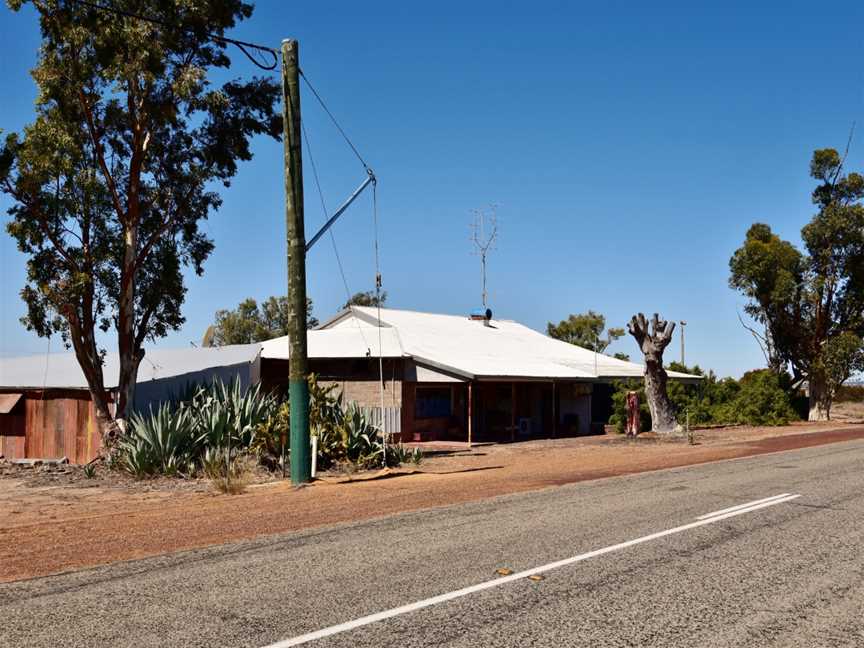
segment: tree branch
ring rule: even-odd
[[[772,362],[767,347],[768,344],[766,336],[761,335],[753,328],[746,324],[736,308],[736,314],[742,326],[743,327],[752,334],[764,356],[766,361],[766,365],[771,366]]]
[[[85,114],[88,132],[96,153],[97,162],[109,188],[112,198],[113,205],[121,222],[126,221],[126,213],[123,209],[121,203],[114,179],[109,170],[105,161],[104,152],[100,139],[97,135],[94,121],[92,111],[84,95],[83,90],[79,90],[78,93],[79,102]]]
[[[139,267],[143,263],[153,247],[170,228],[175,221],[181,205],[174,200],[175,210],[174,214],[166,217],[164,221],[153,233],[144,245],[136,258],[135,267]],[[189,191],[184,202],[190,198],[194,190],[193,186]]]
[[[7,178],[3,182],[5,191],[27,207],[30,212],[36,217],[42,232],[65,261],[70,264],[74,271],[80,272],[80,267],[64,247],[59,239],[52,232],[45,215],[42,211],[32,200],[28,200],[26,196],[15,190]]]

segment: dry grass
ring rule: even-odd
[[[864,421],[864,402],[858,402],[846,401],[844,402],[837,402],[832,406],[831,413],[832,419],[839,421]]]
[[[213,488],[222,494],[235,495],[243,494],[250,482],[255,467],[254,459],[246,456],[240,456],[233,461],[226,472],[225,461],[215,461],[205,465],[205,472]]]

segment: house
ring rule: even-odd
[[[73,353],[64,353],[0,359],[0,454],[8,459],[28,458],[51,459],[68,458],[71,463],[86,463],[97,456],[101,447],[101,438],[96,421],[95,411],[84,376]],[[213,348],[157,349],[148,350],[139,368],[133,409],[140,412],[167,400],[175,399],[189,384],[201,384],[219,378],[227,382],[238,378],[244,387],[258,383],[260,378],[260,344]],[[108,353],[104,359],[103,372],[110,408],[116,403],[119,371],[119,359],[117,353]]]
[[[483,315],[459,316],[390,309],[379,309],[367,307],[353,307],[343,311],[307,335],[310,368],[323,383],[337,384],[346,401],[355,401],[369,410],[374,420],[403,441],[464,440],[511,440],[541,436],[587,434],[602,428],[611,413],[612,382],[624,379],[642,379],[644,366],[591,351],[551,338],[514,321],[490,319]],[[262,342],[262,381],[266,388],[282,388],[288,381],[289,341],[286,336]],[[700,377],[668,372],[672,380],[696,382]]]
[[[643,367],[550,338],[519,323],[480,315],[458,316],[389,309],[374,308],[354,307],[343,311],[307,335],[310,368],[324,384],[336,384],[345,401],[354,401],[367,410],[373,421],[401,441],[508,441],[527,438],[586,434],[601,430],[611,412],[612,382],[624,379],[642,379]],[[67,458],[74,463],[84,463],[98,456],[101,444],[90,394],[74,353],[0,359],[0,454],[8,458]],[[244,387],[261,382],[266,390],[282,390],[287,386],[290,346],[287,336],[257,344],[206,348],[150,349],[140,365],[133,409],[141,411],[178,396],[190,384],[239,379]],[[110,404],[115,403],[119,366],[117,354],[106,354],[103,370]],[[695,383],[700,377],[668,372],[671,379]]]

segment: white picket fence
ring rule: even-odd
[[[387,434],[396,434],[401,432],[401,407],[385,407],[383,418],[381,415],[381,407],[362,408],[365,415],[372,424],[381,429]]]

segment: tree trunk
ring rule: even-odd
[[[830,419],[830,398],[828,386],[824,376],[815,373],[810,375],[808,380],[809,388],[809,412],[808,421],[825,421]]]
[[[670,342],[675,326],[674,322],[669,322],[660,319],[656,312],[651,321],[651,328],[643,313],[638,313],[628,324],[628,331],[636,340],[644,356],[645,362],[645,389],[652,420],[652,431],[662,434],[669,434],[675,432],[677,425],[673,407],[669,399],[666,386],[668,377],[663,365],[662,358],[663,352]]]
[[[674,432],[677,425],[673,407],[667,393],[667,374],[661,363],[646,360],[645,379],[645,390],[652,421],[652,431],[666,434]]]
[[[131,355],[120,354],[120,365],[118,385],[118,404],[116,417],[120,426],[125,430],[126,421],[134,405],[134,395],[137,382],[137,375],[140,364],[144,356],[144,351],[133,349]]]
[[[118,309],[118,342],[119,362],[118,399],[115,416],[121,428],[125,429],[125,421],[134,403],[134,394],[137,378],[137,371],[144,354],[136,342],[135,329],[135,266],[138,244],[138,225],[127,225],[124,243],[124,255]]]
[[[111,413],[107,393],[105,389],[101,358],[97,347],[92,329],[84,330],[77,315],[67,316],[70,326],[70,335],[76,357],[87,382],[94,407],[103,445],[103,454],[109,452],[120,431]]]

